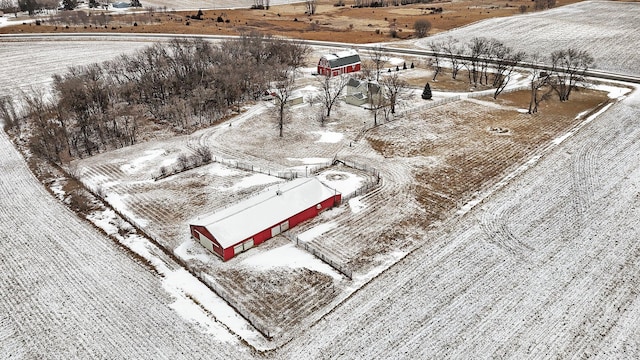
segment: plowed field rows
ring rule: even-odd
[[[597,120],[592,122],[487,202],[475,208],[461,221],[429,234],[437,240],[432,244],[422,247],[361,291],[358,296],[339,308],[305,335],[287,346],[292,358],[302,354],[312,357],[329,358],[338,354],[354,354],[367,358],[462,358],[514,358],[581,357],[632,358],[638,355],[637,321],[631,320],[640,310],[638,296],[640,269],[637,260],[640,250],[638,241],[640,173],[640,130],[636,118],[640,105],[637,93],[634,98],[615,105]],[[584,148],[593,147],[588,174],[576,173],[574,164],[585,161]],[[576,176],[588,178],[595,192],[575,193]],[[587,211],[575,207],[575,197],[589,205]],[[323,342],[316,341],[320,333],[324,338]]]
[[[200,343],[212,341],[196,331],[173,311],[169,306],[173,301],[162,288],[161,279],[133,260],[109,239],[99,234],[53,198],[32,175],[23,160],[4,133],[0,131],[0,225],[0,337],[0,358],[103,358],[137,358],[160,357],[183,358],[195,356],[214,357],[210,347],[199,347]]]
[[[595,63],[593,67],[602,70],[632,75],[637,74],[640,67],[640,59],[637,55],[637,45],[640,41],[640,7],[637,2],[611,1],[586,1],[546,11],[514,16],[506,18],[493,18],[419,40],[415,44],[428,50],[429,42],[446,41],[449,36],[464,43],[476,36],[496,39],[515,49],[548,57],[553,50],[573,48],[587,51],[594,57]],[[611,18],[615,13],[615,21]]]

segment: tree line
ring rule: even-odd
[[[156,128],[167,129],[177,133],[189,132],[211,124],[227,115],[245,101],[259,99],[272,83],[293,75],[302,64],[307,53],[306,46],[299,42],[281,40],[258,34],[251,34],[216,44],[200,39],[175,39],[167,43],[156,43],[130,55],[122,55],[111,61],[69,68],[65,74],[53,76],[51,100],[39,93],[22,94],[26,116],[19,116],[13,105],[16,101],[8,96],[0,100],[0,114],[8,127],[18,132],[27,127],[32,131],[30,146],[32,151],[56,162],[60,162],[134,144],[144,133],[143,127],[151,121]]]
[[[516,68],[521,67],[528,69],[530,76],[531,101],[529,107],[529,113],[535,113],[541,101],[548,98],[552,93],[556,93],[560,101],[568,101],[572,90],[580,83],[584,81],[584,73],[594,64],[594,59],[588,52],[572,48],[553,51],[549,56],[545,57],[538,53],[528,55],[522,51],[516,51],[497,40],[479,37],[475,37],[466,43],[462,43],[450,37],[446,40],[438,42],[432,42],[428,45],[434,54],[432,65],[434,71],[433,80],[441,73],[444,60],[450,69],[452,78],[456,79],[460,70],[465,69],[470,85],[475,86],[483,85],[495,88],[494,93],[494,99],[504,90]],[[542,71],[535,64],[550,64],[550,70]]]

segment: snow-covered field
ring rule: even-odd
[[[596,61],[593,68],[617,73],[637,75],[640,64],[637,47],[640,42],[640,9],[637,2],[607,1],[586,1],[542,12],[531,13],[504,18],[497,18],[479,22],[457,29],[410,42],[416,46],[428,49],[428,43],[436,41],[447,41],[449,36],[464,43],[475,37],[494,38],[515,49],[524,51],[528,54],[538,54],[548,57],[553,50],[573,48],[588,51]]]
[[[15,150],[4,132],[0,133],[0,296],[0,358],[32,359],[37,358],[215,358],[219,354],[222,359],[233,350],[234,357],[242,357],[243,348],[234,336],[217,336],[198,331],[173,309],[180,306],[177,298],[163,288],[168,282],[135,261],[111,240],[99,233],[52,197],[31,174],[20,154]],[[223,328],[216,324],[208,330],[222,334]]]
[[[500,191],[467,214],[428,236],[435,239],[434,243],[424,246],[384,273],[302,336],[286,346],[285,351],[290,357],[329,358],[340,355],[350,358],[606,358],[631,359],[640,356],[640,297],[639,231],[640,225],[640,128],[637,118],[640,108],[640,97],[637,90],[632,96],[612,107],[571,137]]]
[[[394,250],[363,274],[355,273],[353,284],[364,287],[354,293],[336,272],[281,237],[235,259],[234,266],[261,273],[275,268],[308,269],[327,276],[342,286],[349,298],[336,297],[337,306],[319,321],[306,322],[289,343],[269,355],[282,358],[420,358],[571,357],[638,358],[640,351],[638,282],[640,278],[638,232],[640,181],[640,128],[636,120],[640,110],[640,98],[637,91],[579,129],[553,143],[554,148],[488,198],[429,232],[404,230],[425,244],[408,254]],[[169,271],[157,276],[52,199],[34,179],[4,134],[0,136],[0,270],[0,358],[49,358],[251,358],[254,354],[216,320],[226,314],[210,314],[216,303],[208,289],[187,293],[201,304],[199,312],[182,303],[175,285],[183,282],[183,274]],[[336,155],[373,164],[384,176],[382,185],[373,194],[351,199],[335,217],[329,212],[298,230],[301,242],[352,237],[337,230],[341,220],[357,225],[356,234],[373,234],[417,211],[410,194],[412,163],[394,163],[372,152],[363,142],[351,144],[354,135],[334,124],[309,136],[323,149],[318,156],[302,149],[275,164],[282,168],[306,166],[313,156],[319,161]],[[0,89],[0,96],[16,86],[28,89],[28,83],[47,84],[52,68],[62,69],[71,61],[101,60],[117,55],[115,50],[107,51],[62,41],[52,45],[22,41],[13,49],[52,59],[72,50],[75,56],[32,68],[27,55],[18,63],[0,69],[0,77],[12,83]],[[220,181],[223,189],[256,189],[269,180],[215,164],[194,171],[204,179]],[[113,166],[141,184],[148,180],[154,161],[167,151],[153,152],[153,143],[148,148]],[[180,150],[190,143],[211,145],[226,157],[235,158],[241,154],[232,145],[250,124],[232,120],[232,128],[241,128],[232,136],[198,135],[177,143]],[[212,258],[185,239],[168,245],[178,257],[208,263]],[[633,68],[636,58],[603,54],[598,69],[622,71]],[[130,212],[131,217],[150,228],[166,214]],[[336,168],[324,174],[326,180],[359,179]],[[119,42],[118,51],[130,51],[142,45],[133,42],[130,50]],[[249,143],[246,161],[258,159]],[[102,180],[104,191],[122,186]],[[633,38],[627,53],[636,49],[640,42]],[[2,41],[0,55],[16,56],[6,49]],[[538,21],[534,15],[528,15],[519,21]],[[619,3],[587,3],[583,5],[609,4],[616,10]],[[376,275],[401,257],[396,266]]]
[[[33,38],[19,40],[15,38],[5,37],[0,37],[0,57],[4,69],[0,89],[0,94],[11,94],[19,98],[21,92],[40,91],[45,94],[49,89],[54,74],[64,73],[69,66],[77,66],[86,65],[115,58],[120,54],[131,53],[151,44],[138,37],[135,41],[114,38],[106,39],[102,37],[98,39],[89,37],[85,39],[72,41],[65,41],[65,37],[60,37],[55,39]],[[29,46],[25,48],[25,42],[28,42]]]

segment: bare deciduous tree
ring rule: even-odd
[[[534,0],[534,9],[536,10],[540,10],[549,9],[554,7],[556,3],[556,0]]]
[[[367,100],[369,108],[372,112],[374,122],[374,126],[378,126],[378,113],[383,109],[388,106],[387,99],[383,95],[383,90],[380,84],[376,82],[368,81],[367,84]]]
[[[568,101],[572,91],[578,83],[584,81],[584,75],[589,67],[593,64],[594,60],[592,56],[587,51],[570,48],[566,50],[558,50],[551,53],[551,61],[554,75],[552,79],[551,84],[558,95],[560,101]]]
[[[381,70],[385,65],[389,58],[387,51],[380,46],[377,46],[370,52],[371,56],[371,60],[376,72],[376,76],[375,80],[378,82]]]
[[[549,85],[550,73],[543,71],[535,65],[542,62],[542,58],[538,54],[534,54],[530,61],[533,65],[530,69],[530,101],[528,109],[528,114],[533,114],[537,112],[540,102],[548,98],[553,88],[549,87],[549,90],[542,94],[540,94],[540,90]]]
[[[455,80],[460,69],[462,68],[463,64],[460,59],[460,56],[464,53],[463,47],[459,44],[457,40],[451,37],[448,37],[447,41],[442,44],[442,50],[446,53],[449,60],[451,64],[452,78]]]
[[[494,100],[502,92],[507,85],[516,66],[525,58],[525,52],[516,52],[501,43],[494,48],[494,52],[496,59],[496,63],[494,73],[493,86],[495,87],[494,96]]]
[[[19,133],[21,129],[22,125],[17,113],[13,99],[11,96],[7,95],[7,96],[0,97],[0,119],[4,120],[5,127],[10,129],[15,130]]]
[[[305,0],[305,2],[306,14],[313,15],[316,13],[317,5],[317,0]]]
[[[290,67],[284,66],[280,71],[277,79],[275,80],[274,85],[273,94],[275,98],[277,120],[278,124],[279,136],[283,137],[284,122],[285,122],[287,106],[292,94],[294,82],[293,69]]]
[[[326,117],[330,117],[331,110],[349,81],[349,77],[345,74],[340,74],[340,75],[332,77],[325,76],[317,78],[320,83],[320,88],[322,92],[320,96],[320,99],[326,111]]]
[[[7,13],[13,13],[17,18],[17,13],[19,9],[18,2],[17,0],[0,0],[0,10],[1,10]]]
[[[443,47],[442,43],[438,42],[430,42],[429,47],[433,53],[433,57],[431,62],[434,73],[432,80],[435,81],[438,75],[441,71],[441,56],[440,54],[443,48]]]
[[[400,77],[398,72],[395,72],[390,75],[384,76],[380,82],[385,89],[384,94],[386,101],[389,106],[391,114],[395,114],[396,106],[397,102],[408,93],[408,83]]]
[[[432,26],[430,22],[426,19],[419,19],[415,21],[414,25],[414,29],[416,37],[421,38],[425,37],[431,29]]]
[[[468,45],[468,49],[469,53],[467,54],[469,59],[468,64],[468,74],[470,83],[475,85],[482,81],[481,64],[488,51],[489,43],[487,39],[479,37],[474,37]]]

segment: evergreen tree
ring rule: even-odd
[[[429,83],[426,83],[425,87],[422,94],[422,99],[428,100],[432,99],[432,94]]]
[[[76,0],[63,0],[63,2],[62,3],[65,10],[72,10],[76,8],[78,4],[78,1]]]
[[[34,15],[36,10],[39,6],[36,0],[19,0],[18,3],[20,11],[27,11],[29,15]]]

